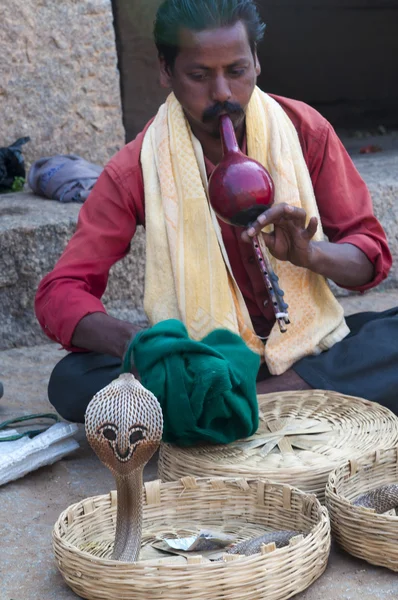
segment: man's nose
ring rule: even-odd
[[[230,100],[232,94],[228,82],[224,76],[219,76],[214,79],[211,92],[212,100],[213,102],[217,102],[222,103]]]

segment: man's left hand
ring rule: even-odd
[[[246,230],[242,234],[242,239],[247,242],[250,242],[252,237],[259,234],[264,227],[270,225],[274,225],[274,230],[270,233],[263,233],[263,238],[266,245],[272,255],[277,259],[283,261],[288,261],[297,266],[307,268],[311,265],[311,256],[313,249],[311,241],[317,230],[318,222],[317,217],[312,217],[306,226],[307,215],[304,209],[291,206],[285,203],[281,203],[272,206],[265,212],[259,215],[256,221]]]

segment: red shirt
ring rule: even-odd
[[[40,283],[35,302],[36,315],[44,331],[52,340],[60,342],[65,349],[77,351],[81,349],[71,347],[71,340],[75,327],[84,316],[96,312],[106,312],[100,299],[105,291],[110,267],[127,254],[137,225],[145,225],[144,189],[140,155],[143,138],[149,122],[145,129],[130,143],[111,159],[100,176],[92,192],[80,210],[77,229],[55,267]],[[374,287],[387,277],[392,261],[383,229],[373,214],[371,198],[366,186],[332,127],[317,111],[299,101],[273,96],[287,113],[296,128],[312,181],[324,231],[330,241],[336,243],[350,243],[360,248],[374,265],[374,279],[365,285],[354,289],[360,291]],[[221,222],[223,238],[235,278],[245,300],[256,331],[260,335],[268,335],[274,321],[272,307],[266,303],[268,296],[250,244],[245,243],[240,239],[241,230]],[[206,160],[208,175],[214,167]]]

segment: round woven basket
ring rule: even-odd
[[[172,483],[151,482],[144,485],[143,534],[140,561],[130,564],[110,560],[115,532],[116,492],[91,498],[69,507],[58,518],[53,531],[53,545],[58,566],[64,578],[76,594],[91,600],[211,600],[284,600],[305,589],[322,574],[326,566],[330,548],[330,524],[326,508],[321,506],[315,495],[308,495],[287,485],[273,484],[261,480],[199,479],[188,477]],[[261,553],[250,556],[224,555],[224,559],[217,562],[196,554],[189,557],[162,555],[151,546],[152,542],[168,537],[191,535],[198,532],[203,528],[231,534],[238,540],[250,539],[273,529],[298,531],[302,534],[291,539],[288,546],[277,549],[271,544],[262,547]]]
[[[354,499],[363,493],[387,484],[398,483],[398,447],[392,449],[377,451],[360,458],[347,461],[344,465],[333,471],[330,475],[326,490],[326,500],[331,519],[333,533],[337,541],[347,552],[372,564],[386,567],[394,571],[398,571],[398,517],[388,514],[376,514],[373,510],[351,504]]]
[[[159,463],[159,477],[164,481],[176,480],[188,474],[198,477],[225,477],[266,478],[274,481],[288,483],[307,492],[316,493],[323,503],[325,488],[330,472],[350,457],[360,456],[369,451],[393,446],[398,443],[398,418],[387,409],[375,403],[329,391],[310,390],[303,392],[284,392],[258,396],[260,412],[260,427],[253,437],[227,445],[200,446],[183,448],[168,444],[161,444]]]

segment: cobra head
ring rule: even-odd
[[[85,426],[87,438],[91,446],[103,463],[116,475],[120,477],[128,477],[134,470],[143,468],[157,450],[161,440],[163,428],[163,420],[161,407],[155,396],[148,390],[130,373],[121,375],[96,394],[88,405],[85,416]]]

